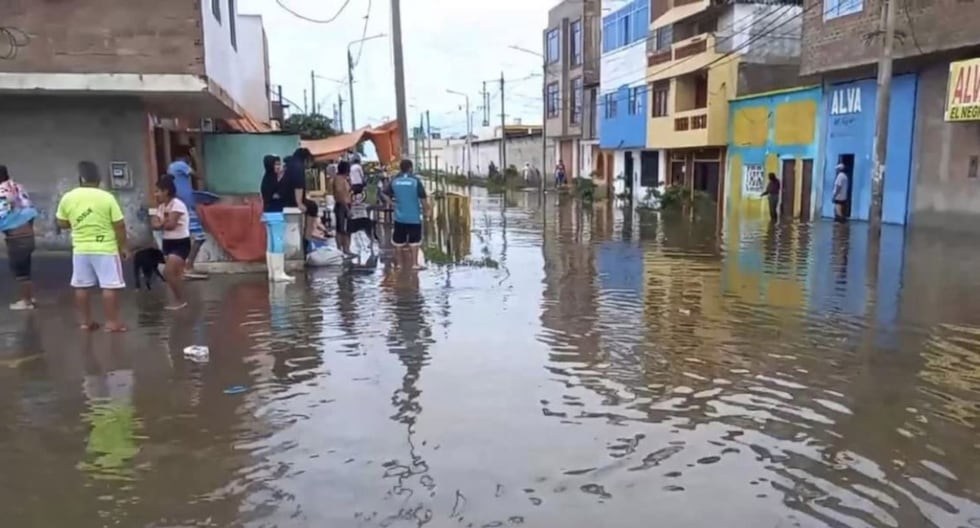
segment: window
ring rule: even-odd
[[[570,122],[574,124],[581,123],[583,96],[583,82],[581,77],[572,80],[572,99],[573,97],[572,109]]]
[[[643,87],[641,86],[631,87],[629,92],[628,109],[629,115],[635,115],[640,114],[642,105],[641,103],[642,99],[641,98],[645,96]]]
[[[610,93],[604,95],[603,103],[605,108],[605,117],[608,119],[615,118],[617,113],[616,102],[616,93]]]
[[[863,0],[824,0],[824,20],[828,20],[852,14],[859,13],[863,10]]]
[[[576,20],[570,24],[570,57],[572,66],[576,66],[581,65],[583,61],[582,40],[582,24],[581,20]]]
[[[654,41],[654,46],[657,51],[669,49],[673,42],[673,25],[668,25],[655,30]]]
[[[648,7],[645,5],[637,3],[632,15],[632,41],[634,42],[644,40],[648,32],[649,23],[648,18],[649,18]]]
[[[651,117],[664,117],[668,115],[669,81],[659,81],[651,84],[650,88],[651,92]]]
[[[235,11],[235,4],[236,0],[228,0],[228,14],[230,33],[230,37],[231,43],[233,48],[237,51],[237,42],[236,19],[237,15]]]
[[[548,63],[553,64],[559,62],[560,58],[560,49],[559,34],[560,30],[556,28],[547,32],[547,59]]]
[[[221,23],[221,0],[211,0],[211,7],[213,15],[218,22]]]
[[[603,53],[612,52],[616,47],[616,20],[612,17],[608,17],[603,23],[602,34],[602,49]]]
[[[617,42],[616,41],[617,47],[625,46],[631,42],[630,37],[632,30],[630,22],[630,15],[625,13],[619,20],[619,30]]]
[[[548,118],[553,118],[559,116],[559,86],[557,82],[548,85],[546,94],[547,114]]]

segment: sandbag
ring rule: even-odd
[[[340,266],[343,262],[343,253],[334,247],[328,247],[324,246],[313,250],[307,256],[306,260],[307,266],[312,267]]]

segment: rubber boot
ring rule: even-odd
[[[294,282],[296,279],[290,276],[285,273],[285,261],[284,254],[271,254],[270,257],[272,264],[273,275],[271,280],[274,282]]]
[[[272,281],[273,277],[272,257],[272,253],[266,253],[266,257],[267,277],[268,281]]]

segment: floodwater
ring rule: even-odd
[[[605,203],[589,210],[549,195],[544,212],[532,194],[508,198],[476,196],[469,219],[455,218],[439,239],[456,266],[435,265],[417,275],[351,275],[321,269],[299,284],[270,289],[262,277],[216,277],[193,285],[193,308],[175,315],[164,311],[162,291],[127,293],[127,336],[77,333],[61,282],[67,274],[65,259],[40,258],[41,308],[35,314],[6,313],[0,323],[0,519],[9,527],[417,527],[649,527],[979,527],[980,518],[980,250],[973,241],[940,234],[885,230],[877,265],[868,250],[866,225],[821,224],[768,228],[765,222],[740,221],[717,227],[715,220],[624,214]],[[189,363],[180,352],[191,343],[210,346],[209,364]]]

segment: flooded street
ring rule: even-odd
[[[0,323],[0,516],[9,527],[497,527],[980,527],[980,247],[971,239],[885,228],[879,263],[869,256],[865,224],[768,227],[767,222],[697,220],[622,212],[605,203],[589,209],[549,194],[544,213],[535,194],[508,197],[477,195],[468,221],[458,219],[443,253],[468,260],[457,266],[433,265],[417,275],[354,275],[319,269],[294,285],[269,287],[263,275],[218,277],[192,284],[192,308],[177,314],[164,311],[163,289],[126,295],[127,336],[84,335],[75,330],[65,258],[40,258],[40,310],[30,315],[8,312]],[[210,363],[200,366],[183,359],[182,349],[194,343],[210,346]]]

